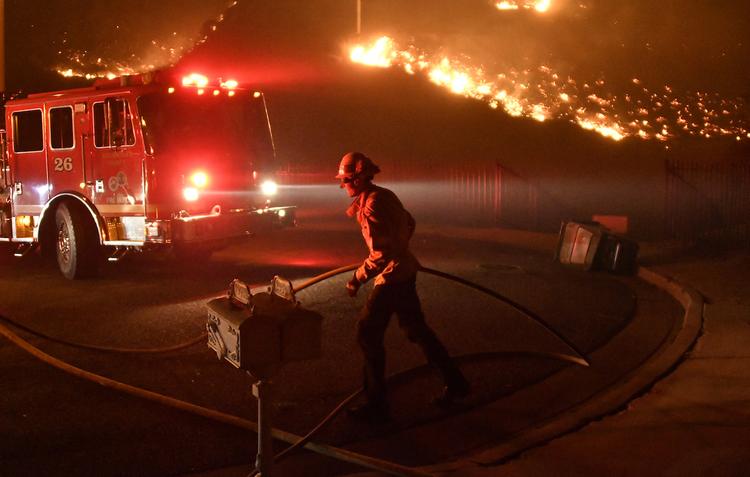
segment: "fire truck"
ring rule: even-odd
[[[277,226],[292,226],[295,221],[295,207],[271,204],[277,193],[275,178],[278,167],[264,94],[242,87],[234,80],[212,80],[198,73],[180,77],[163,72],[99,80],[90,87],[13,97],[3,103],[5,129],[0,132],[0,242],[8,242],[17,257],[39,248],[43,256],[55,259],[62,274],[70,280],[95,275],[99,264],[107,259],[115,261],[134,250],[158,248],[175,250],[177,257],[202,258],[231,242]]]

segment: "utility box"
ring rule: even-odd
[[[253,294],[246,285],[236,280],[232,283],[228,296],[211,300],[208,304],[208,346],[216,352],[219,359],[224,359],[237,368],[248,371],[258,378],[267,378],[274,374],[283,363],[319,358],[321,354],[321,337],[322,315],[304,308],[295,299],[291,282],[276,276],[267,291]]]

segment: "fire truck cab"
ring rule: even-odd
[[[161,73],[100,80],[91,87],[17,97],[3,104],[5,128],[0,134],[0,241],[9,242],[19,256],[39,246],[43,254],[55,258],[64,277],[72,279],[93,275],[103,257],[114,261],[131,249],[172,248],[181,256],[205,256],[234,239],[248,237],[261,230],[294,224],[295,208],[272,206],[271,200],[278,190],[273,179],[278,169],[268,115],[263,94],[242,88],[234,81],[216,81],[214,85],[205,77],[193,74],[179,80]]]

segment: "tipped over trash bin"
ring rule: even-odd
[[[631,239],[612,233],[608,229],[597,222],[580,222],[568,221],[562,223],[556,253],[556,258],[561,264],[585,270],[601,270],[619,274],[633,274],[637,268],[638,243]]]

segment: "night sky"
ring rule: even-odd
[[[462,55],[498,71],[546,64],[582,78],[604,77],[615,83],[637,77],[653,83],[668,83],[687,90],[696,89],[719,92],[731,96],[748,94],[750,86],[750,2],[739,0],[680,0],[615,2],[608,0],[556,0],[551,11],[543,15],[527,12],[498,12],[489,0],[450,1],[442,0],[364,0],[363,35],[385,34],[454,55]],[[227,0],[181,0],[110,2],[75,0],[7,0],[8,38],[8,88],[44,87],[55,67],[79,67],[71,57],[81,57],[87,70],[95,70],[100,57],[104,63],[128,65],[137,69],[146,65],[162,66],[182,60],[188,62],[208,58],[255,66],[254,59],[273,57],[276,64],[307,58],[309,62],[341,53],[341,43],[354,36],[356,3],[352,0],[276,0],[272,2],[243,0],[227,11]],[[226,18],[212,33],[211,28],[223,11]],[[192,46],[207,33],[211,33],[205,45]]]
[[[112,2],[73,0],[7,0],[7,88],[34,91],[65,88],[91,83],[81,79],[63,77],[55,71],[71,68],[83,72],[101,72],[118,66],[140,70],[174,64],[179,71],[200,71],[256,85],[266,91],[281,157],[303,164],[323,164],[347,149],[362,148],[399,163],[398,155],[440,157],[449,163],[460,157],[522,155],[542,157],[569,140],[598,143],[601,139],[565,123],[514,120],[480,102],[450,95],[422,77],[410,77],[401,71],[369,69],[350,63],[347,48],[355,39],[355,0],[240,0],[235,6],[225,0],[179,0]],[[641,96],[669,87],[684,102],[700,103],[693,95],[696,90],[738,104],[742,121],[748,122],[747,102],[750,94],[750,2],[742,0],[633,0],[625,2],[606,0],[556,0],[548,13],[498,11],[491,0],[363,0],[363,42],[386,33],[403,45],[413,45],[437,55],[447,55],[495,74],[549,67],[582,86],[602,82],[596,93],[601,97],[630,94],[636,88]]]
[[[659,209],[664,200],[664,165],[667,158],[702,161],[747,160],[750,143],[750,2],[743,0],[553,0],[551,9],[542,15],[531,10],[500,12],[492,0],[364,0],[363,34],[357,39],[355,0],[241,0],[235,5],[225,0],[178,0],[111,2],[72,0],[6,0],[7,36],[7,84],[10,90],[43,91],[91,84],[80,78],[64,78],[56,70],[100,73],[119,67],[136,71],[173,64],[178,72],[198,71],[214,77],[234,78],[265,91],[280,163],[295,171],[316,173],[329,180],[343,152],[360,149],[375,159],[383,171],[378,180],[432,185],[458,172],[473,174],[501,164],[540,190],[555,227],[560,223],[553,206],[567,203],[565,216],[590,219],[592,212],[640,216],[639,222],[659,230]],[[413,46],[438,58],[444,55],[496,78],[503,74],[515,81],[511,94],[526,98],[530,103],[554,104],[543,123],[527,111],[514,118],[505,106],[454,94],[430,81],[425,73],[409,75],[401,68],[380,69],[351,63],[348,50],[355,41],[365,43],[386,34],[403,47]],[[614,121],[629,128],[620,142],[582,127],[580,116],[608,123]],[[401,188],[412,207],[445,208],[441,198],[418,187]],[[573,86],[576,98],[566,111],[558,110],[560,92],[547,84],[556,75],[561,86]],[[665,124],[669,134],[658,137]]]

